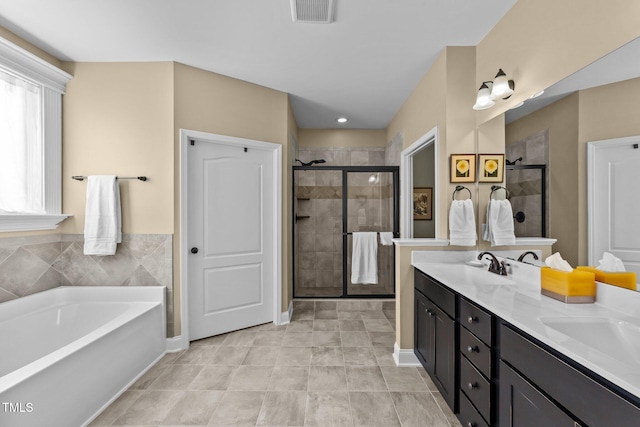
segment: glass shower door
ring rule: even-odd
[[[394,295],[394,245],[381,245],[379,234],[377,249],[377,284],[352,283],[352,269],[353,233],[364,232],[398,232],[395,209],[394,172],[362,172],[346,171],[346,231],[343,236],[346,253],[346,295],[351,296],[388,295]]]

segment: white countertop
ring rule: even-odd
[[[540,294],[539,268],[509,260],[511,275],[505,278],[465,264],[462,258],[449,263],[439,262],[427,262],[420,252],[414,252],[412,265],[463,296],[488,310],[528,334],[634,395],[640,397],[640,293],[608,285],[598,283],[596,304],[566,304]],[[627,336],[623,351],[612,351],[613,344],[618,344],[617,337],[588,326],[578,332],[587,338],[572,337],[546,325],[543,321],[566,320],[582,321],[624,322],[633,336]],[[589,345],[584,340],[592,341]],[[476,284],[471,283],[472,277]]]

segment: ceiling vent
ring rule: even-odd
[[[333,22],[335,0],[291,0],[292,18],[294,22],[309,23],[320,23],[327,24]]]

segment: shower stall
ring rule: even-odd
[[[393,297],[395,293],[395,254],[393,245],[382,245],[378,239],[377,258],[378,284],[351,284],[351,265],[353,232],[392,232],[395,237],[399,237],[399,168],[395,166],[294,166],[293,171],[293,296],[297,298],[311,297],[324,298]]]
[[[509,193],[514,215],[514,231],[516,237],[547,237],[548,212],[546,164],[538,164],[525,165],[520,164],[506,164],[506,186]]]

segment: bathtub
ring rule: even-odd
[[[0,304],[0,425],[13,427],[48,426],[72,427],[86,425],[149,368],[161,358],[166,349],[164,294],[164,287],[74,287],[57,288]]]

